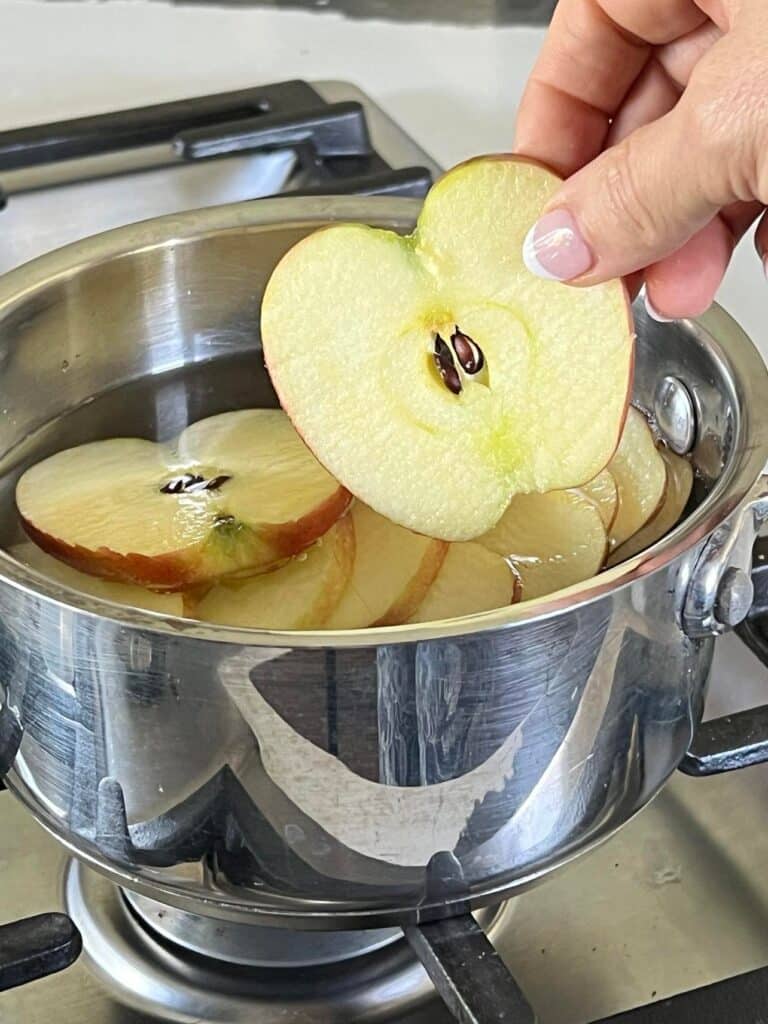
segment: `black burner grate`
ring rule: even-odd
[[[214,159],[230,155],[290,149],[296,154],[301,172],[312,183],[305,188],[289,190],[294,194],[392,194],[422,198],[431,185],[431,171],[425,167],[392,168],[373,148],[362,104],[354,101],[330,103],[305,81],[291,81],[262,87],[223,93],[0,132],[0,208],[7,202],[13,190],[2,188],[3,176],[45,166],[54,170],[46,178],[46,184],[57,184],[55,170],[75,161],[139,150],[146,147],[167,146],[167,156],[159,164]],[[108,174],[128,173],[143,169],[133,158],[123,166],[112,164]],[[83,170],[82,179],[101,177],[103,172]],[[60,182],[75,180],[70,165]],[[147,166],[158,166],[158,156]]]

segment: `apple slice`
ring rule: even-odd
[[[178,616],[184,616],[184,599],[181,593],[157,593],[136,585],[105,580],[78,571],[50,556],[28,540],[12,547],[8,551],[16,560],[40,573],[77,591],[122,605]]]
[[[607,551],[607,535],[600,512],[595,503],[578,490],[574,489],[546,493],[516,496],[496,526],[479,539],[479,543],[489,550],[508,559],[514,566],[522,582],[523,600],[540,597],[593,577],[600,571]]]
[[[660,454],[666,465],[667,483],[663,501],[654,515],[639,531],[614,550],[607,563],[608,567],[615,565],[650,547],[668,533],[679,521],[688,502],[693,484],[693,468],[689,461],[666,448],[660,448]]]
[[[519,600],[521,591],[519,578],[506,560],[477,543],[463,542],[450,545],[439,572],[424,598],[408,620],[410,623],[440,621],[491,610],[514,603]]]
[[[666,464],[657,449],[654,437],[644,415],[634,407],[630,407],[619,446],[609,465],[609,469],[616,482],[618,497],[618,507],[609,534],[609,544],[612,551],[636,533],[650,520],[662,503],[667,479]]]
[[[285,255],[273,273],[264,296],[261,321],[265,360],[284,408],[319,459],[354,495],[388,518],[418,532],[447,540],[470,540],[483,534],[501,518],[512,494],[577,486],[595,477],[610,460],[620,437],[630,390],[633,353],[631,317],[623,283],[616,281],[580,290],[533,276],[521,258],[524,237],[560,181],[552,172],[520,158],[501,156],[473,160],[446,174],[428,194],[415,232],[409,237],[356,224],[332,225],[303,239]]]
[[[588,498],[594,502],[599,511],[606,530],[610,530],[618,508],[618,492],[616,482],[608,469],[604,469],[594,478],[579,488]]]
[[[445,542],[425,537],[391,522],[362,503],[355,502],[350,513],[355,533],[355,560],[352,574],[340,602],[325,624],[328,629],[353,629],[376,625],[398,624],[406,620],[417,607],[429,589],[443,562],[448,546]]]
[[[320,629],[340,600],[352,572],[355,554],[355,536],[351,518],[347,514],[310,548],[273,571],[246,579],[225,581],[217,584],[198,602],[194,610],[195,617],[207,622],[238,627],[278,630]]]
[[[351,497],[314,458],[283,413],[275,410],[244,410],[212,417],[188,427],[171,446],[134,438],[99,441],[60,452],[29,469],[19,480],[15,498],[26,531],[41,548],[77,569],[100,576],[161,589],[185,589],[236,573],[263,571],[310,545],[345,512]]]

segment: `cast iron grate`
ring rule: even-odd
[[[3,175],[36,168],[67,165],[74,161],[135,151],[145,147],[167,145],[169,162],[189,163],[246,153],[254,154],[291,149],[308,185],[290,190],[291,194],[381,194],[424,197],[432,181],[429,169],[417,166],[393,169],[373,148],[363,106],[355,101],[329,103],[309,84],[300,80],[281,83],[0,132],[0,209],[10,199],[12,189],[2,190]],[[118,162],[110,167],[109,175],[141,170],[141,166],[130,160],[123,166]],[[84,179],[102,176],[98,171],[83,171]],[[61,180],[73,181],[70,170]]]

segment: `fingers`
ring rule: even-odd
[[[566,176],[594,157],[604,145],[610,120],[644,67],[652,45],[663,45],[692,32],[705,23],[707,17],[692,0],[560,0],[553,17],[551,27],[523,97],[518,115],[515,142],[515,151],[543,161]]]
[[[599,156],[564,183],[526,239],[524,255],[529,270],[542,276],[585,285],[629,274],[671,255],[714,218],[722,206],[739,198],[734,192],[734,176],[728,148],[719,136],[702,131],[697,101],[687,91],[672,111],[651,124],[642,127]]]
[[[607,146],[615,145],[638,128],[661,117],[670,111],[679,99],[680,91],[657,61],[651,58],[627,96],[612,122],[606,142]]]
[[[716,216],[672,255],[648,267],[645,274],[646,305],[651,316],[661,321],[699,315],[709,308],[725,274],[734,246],[733,237],[722,219]]]
[[[695,67],[712,46],[722,38],[723,32],[714,22],[708,21],[696,29],[657,49],[654,55],[670,79],[682,89],[686,86]]]
[[[764,213],[758,225],[755,235],[755,245],[767,276],[768,276],[768,213]]]
[[[726,271],[736,244],[754,221],[762,209],[760,203],[738,203],[723,211],[675,253],[647,268],[645,276],[646,292],[646,303],[652,316],[661,320],[698,316],[712,304]]]

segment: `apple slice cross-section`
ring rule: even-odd
[[[637,408],[630,407],[619,446],[609,465],[609,469],[616,482],[618,497],[618,508],[608,536],[611,550],[618,547],[635,534],[653,517],[663,501],[667,478],[666,465],[657,448],[653,434],[645,417]]]
[[[521,260],[524,238],[561,181],[555,174],[521,157],[497,156],[472,160],[447,173],[428,193],[415,231],[409,236],[360,224],[337,224],[320,229],[297,243],[277,265],[265,290],[261,319],[265,360],[282,405],[317,458],[355,496],[391,520],[423,534],[450,541],[474,540],[497,523],[514,494],[575,487],[593,479],[608,463],[619,441],[631,389],[634,338],[627,295],[620,280],[578,289],[532,275]]]
[[[339,630],[398,624],[404,622],[421,602],[439,571],[448,547],[446,543],[413,532],[391,522],[362,503],[356,502],[349,513],[355,530],[355,560],[351,576],[340,602],[325,624],[325,628]]]
[[[579,490],[573,489],[542,494],[518,495],[513,500],[497,525],[479,539],[478,543],[509,560],[522,580],[522,599],[527,600],[544,596],[595,576],[601,570],[607,551],[607,535],[598,507]]]
[[[252,409],[222,414],[198,422],[187,428],[173,444],[159,444],[136,438],[119,438],[90,443],[55,454],[25,471],[17,486],[16,501],[25,531],[41,548],[80,571],[161,590],[184,590],[229,575],[263,572],[310,545],[344,513],[351,499],[349,493],[320,465],[298,435],[281,410]]]
[[[321,629],[343,594],[353,568],[355,545],[355,534],[350,516],[346,515],[309,549],[273,571],[246,579],[226,581],[216,584],[194,607],[194,616],[206,622],[243,628],[255,628],[275,630]]]
[[[609,567],[619,563],[650,547],[668,533],[679,521],[689,500],[693,483],[693,467],[689,461],[666,448],[660,448],[659,452],[666,465],[667,484],[663,500],[657,511],[642,528],[614,550],[607,563]]]
[[[504,559],[475,542],[458,542],[450,545],[439,572],[425,596],[408,620],[412,623],[433,622],[481,613],[509,605],[520,599],[520,583],[514,570]]]
[[[605,529],[609,530],[615,518],[618,506],[618,491],[616,483],[612,475],[608,469],[604,469],[594,478],[579,488],[587,497],[594,502],[600,513]]]

